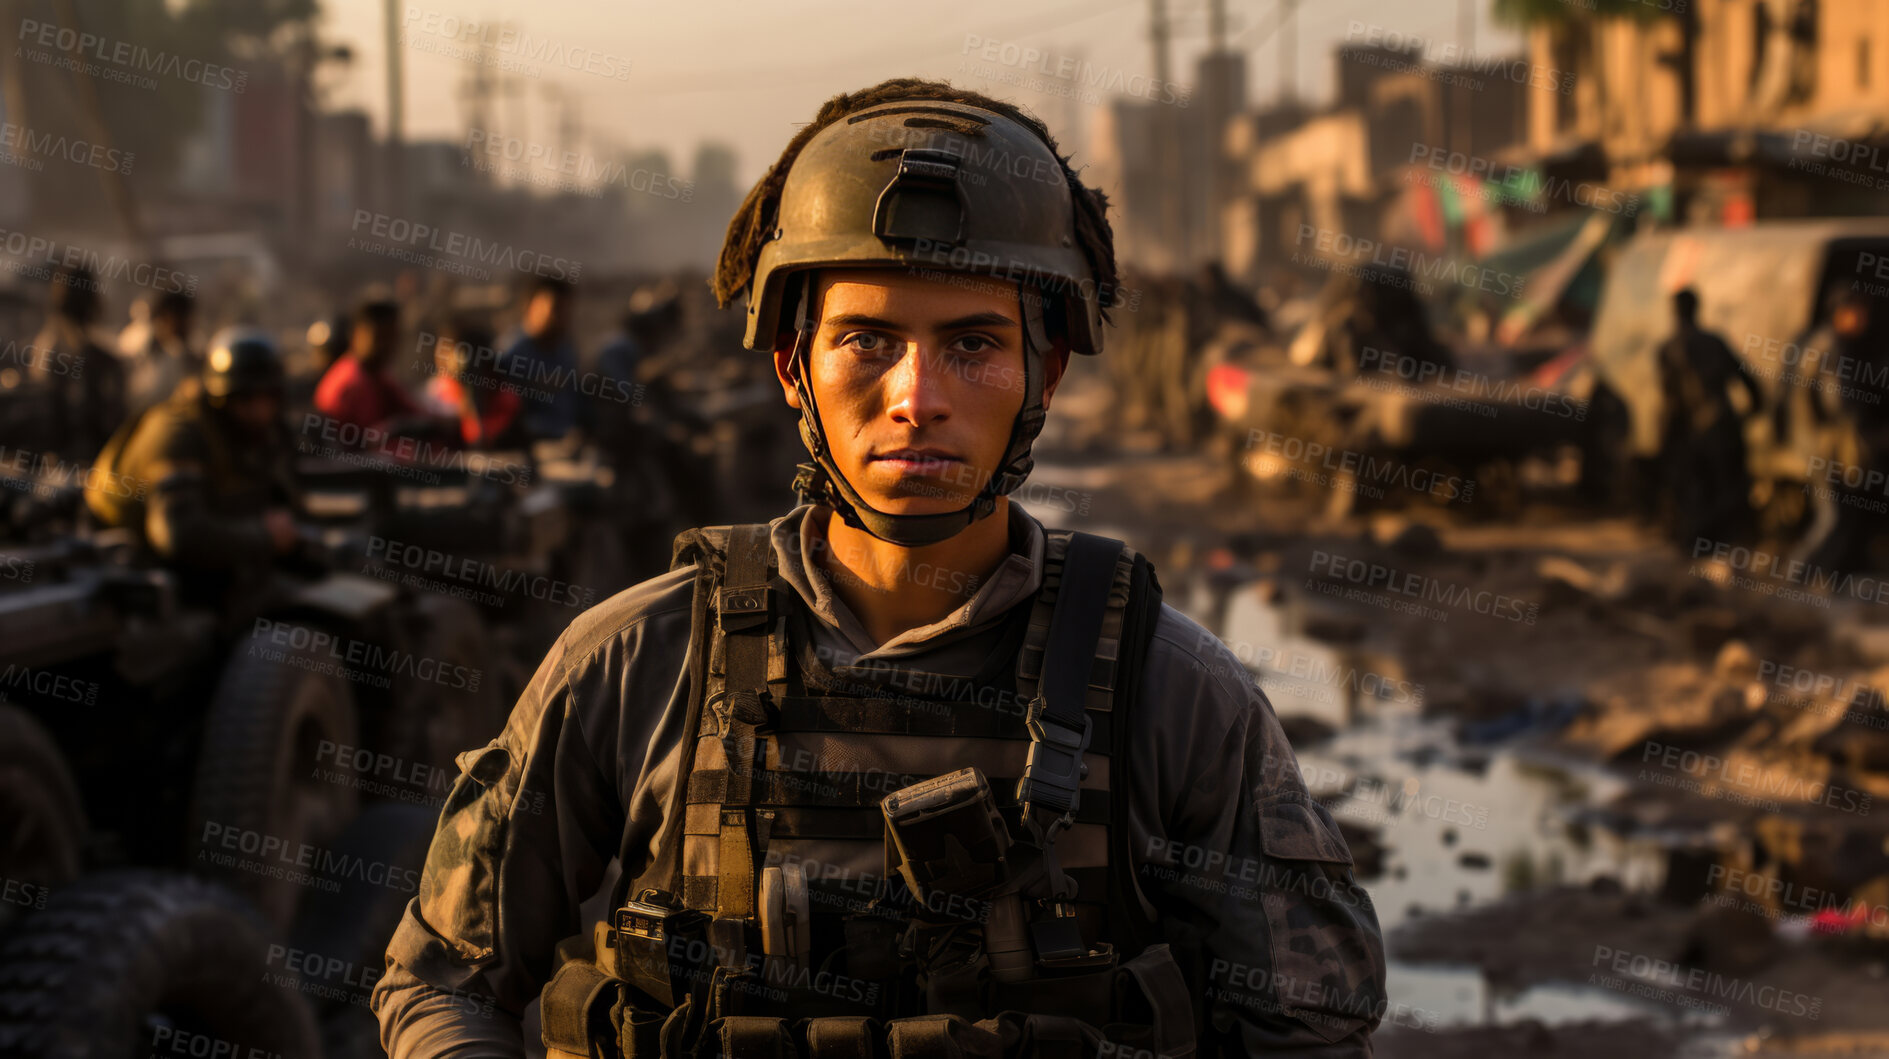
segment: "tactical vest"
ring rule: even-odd
[[[756,1056],[1090,1056],[1109,1046],[1183,1057],[1195,1053],[1194,1011],[1178,967],[1136,894],[1126,817],[1127,722],[1161,600],[1150,563],[1118,540],[1068,531],[1048,532],[1042,585],[1032,605],[1013,608],[986,663],[970,678],[881,665],[833,666],[815,650],[797,593],[778,574],[766,524],[692,530],[677,537],[672,568],[696,567],[689,729],[698,735],[684,753],[653,861],[640,877],[617,887],[612,918],[560,947],[560,966],[542,998],[543,1039],[552,1057]]]

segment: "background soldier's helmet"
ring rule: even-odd
[[[202,371],[203,390],[218,405],[228,397],[260,392],[282,393],[286,384],[286,372],[275,342],[266,332],[258,328],[232,327],[221,331],[214,337]]]
[[[1078,228],[1077,185],[1044,137],[1011,116],[968,103],[926,98],[886,100],[830,123],[806,142],[780,184],[779,198],[749,280],[745,346],[771,352],[783,330],[796,333],[795,379],[802,401],[801,434],[816,463],[804,466],[794,485],[805,497],[827,503],[847,522],[887,541],[914,546],[946,538],[993,511],[996,497],[1020,487],[1034,464],[1029,450],[1044,421],[1042,398],[1045,358],[1056,335],[1075,353],[1095,354],[1101,351],[1103,314],[1117,293],[1102,287]],[[805,352],[813,331],[810,273],[818,268],[902,267],[920,274],[973,276],[1018,294],[1024,326],[1025,393],[1003,462],[969,506],[941,514],[897,515],[875,510],[859,495],[831,460],[805,371]]]

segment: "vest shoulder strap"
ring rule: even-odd
[[[1081,735],[1083,708],[1109,711],[1108,748],[1110,759],[1108,890],[1109,934],[1118,951],[1135,954],[1158,939],[1158,931],[1141,900],[1133,868],[1134,856],[1128,818],[1133,713],[1139,704],[1146,659],[1162,604],[1161,588],[1149,559],[1117,539],[1070,530],[1051,530],[1046,543],[1044,586],[1038,593],[1017,674],[1020,693],[1042,696],[1041,718],[1046,734],[1056,728]],[[1040,749],[1053,760],[1058,756],[1047,741],[1033,747],[1032,762]],[[1034,775],[1024,781],[1041,791]]]
[[[1161,932],[1143,905],[1134,868],[1134,851],[1128,817],[1131,749],[1134,744],[1132,716],[1146,705],[1140,702],[1147,657],[1163,604],[1162,590],[1151,562],[1143,555],[1134,552],[1129,571],[1128,598],[1124,611],[1119,653],[1115,667],[1115,691],[1111,733],[1111,775],[1109,880],[1109,931],[1118,951],[1134,954],[1161,940]]]
[[[702,728],[710,678],[711,651],[718,637],[713,633],[720,619],[720,599],[724,586],[729,583],[731,542],[752,560],[758,548],[767,546],[769,525],[763,523],[692,528],[678,535],[673,542],[671,571],[694,566],[697,572],[694,583],[689,651],[690,693],[683,738],[679,750],[678,777],[667,806],[655,857],[624,893],[613,896],[618,905],[625,896],[637,900],[645,889],[661,890],[678,900],[683,890],[681,851],[690,777],[695,767],[696,734]],[[753,567],[744,561],[735,574],[743,578],[752,576]],[[767,571],[772,564],[761,556],[762,570]]]

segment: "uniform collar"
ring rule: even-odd
[[[1008,504],[1011,553],[973,590],[967,579],[968,600],[932,624],[910,629],[877,647],[858,618],[834,590],[827,575],[814,560],[815,550],[823,540],[830,509],[820,504],[802,504],[770,524],[770,535],[780,574],[792,586],[821,625],[837,635],[859,659],[895,658],[915,654],[995,625],[1017,605],[1034,597],[1041,585],[1046,536],[1043,526],[1014,501]]]

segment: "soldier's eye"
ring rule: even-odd
[[[997,348],[999,344],[987,336],[976,334],[964,335],[957,340],[958,351],[967,354],[978,354],[988,352]]]
[[[842,337],[839,347],[851,349],[856,352],[867,355],[876,355],[889,352],[890,344],[885,335],[871,332],[855,332]]]

